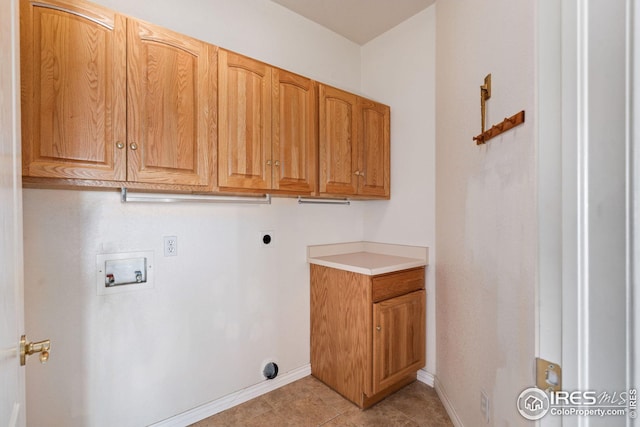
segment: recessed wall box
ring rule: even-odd
[[[113,293],[133,291],[153,288],[153,251],[146,251],[142,252],[135,252],[111,254],[97,254],[97,291],[98,295],[104,295]]]

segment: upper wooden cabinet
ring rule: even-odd
[[[390,194],[390,110],[388,106],[359,97],[358,102],[359,126],[358,139],[360,154],[358,189],[358,195],[389,198]]]
[[[317,85],[314,81],[280,69],[273,69],[272,106],[272,127],[273,189],[300,194],[311,194],[316,192],[318,139],[317,130]]]
[[[271,158],[271,88],[272,84],[271,67],[255,60],[220,49],[218,56],[218,108],[220,125],[218,131],[218,186],[223,187],[266,189],[271,188],[271,168],[267,163]]]
[[[21,4],[21,66],[22,100],[23,176],[39,177],[120,180],[126,179],[126,151],[117,148],[117,144],[125,145],[126,137],[126,18],[103,8],[78,2],[52,1],[34,3],[23,0]]]
[[[319,89],[319,169],[319,191],[321,195],[364,196],[371,198],[390,198],[390,111],[389,107],[332,87],[320,84]]]
[[[319,84],[319,183],[320,194],[352,195],[357,193],[358,187],[359,163],[358,140],[358,104],[356,95],[331,87]]]
[[[162,185],[177,185],[195,189],[212,185],[212,159],[215,134],[215,47],[147,23],[123,17],[99,6],[78,1],[50,0],[34,2],[23,0],[21,4],[21,44],[23,129],[23,175],[29,177],[68,178],[79,180],[121,181]]]
[[[140,182],[163,183],[197,186],[209,185],[212,170],[210,155],[212,149],[210,141],[214,138],[211,125],[215,112],[215,94],[211,90],[216,83],[215,47],[153,25],[129,19],[127,39],[127,75],[128,113],[127,117],[128,137],[128,180]]]
[[[157,190],[241,192],[334,197],[389,198],[389,107],[341,90],[145,22],[130,18],[84,0],[20,0],[23,181],[26,185],[56,185],[145,188]]]
[[[219,90],[218,183],[220,188],[237,189],[272,190],[301,194],[310,194],[315,191],[316,173],[317,134],[316,129],[317,105],[316,84],[311,80],[243,56],[220,49],[218,61]]]

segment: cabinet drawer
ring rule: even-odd
[[[375,302],[398,296],[424,288],[425,284],[425,270],[423,266],[419,268],[373,277],[372,282],[372,300]]]

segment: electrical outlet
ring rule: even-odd
[[[480,408],[482,413],[484,417],[485,423],[489,424],[490,418],[490,401],[488,396],[485,392],[481,390],[480,403]]]
[[[166,257],[173,256],[177,256],[177,236],[165,236],[164,239],[164,256]]]

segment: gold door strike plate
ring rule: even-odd
[[[562,373],[560,365],[540,358],[536,358],[536,386],[541,389],[547,391],[560,391],[562,384]]]

